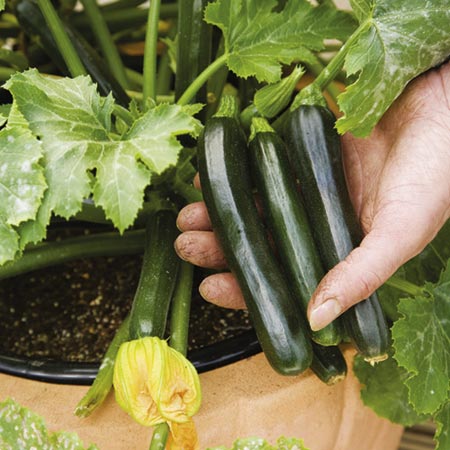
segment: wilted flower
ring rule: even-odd
[[[156,337],[146,337],[123,343],[120,348],[115,363],[113,380],[115,391],[116,399],[120,406],[139,423],[146,426],[151,426],[167,421],[171,427],[175,423],[184,423],[189,421],[190,417],[198,411],[201,401],[201,394],[199,377],[194,367],[182,354],[168,346],[167,342]]]
[[[194,422],[191,418],[188,422],[180,423],[176,423],[174,422],[170,424],[170,433],[169,437],[167,441],[167,450],[197,450],[199,446],[198,438]]]

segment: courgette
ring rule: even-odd
[[[230,96],[223,96],[218,112],[207,121],[198,143],[198,165],[204,198],[213,227],[216,233],[230,268],[236,277],[242,291],[253,325],[262,348],[269,362],[275,370],[284,375],[295,375],[309,368],[312,358],[311,345],[306,324],[300,307],[291,294],[288,284],[272,251],[262,221],[258,214],[252,190],[248,159],[246,138],[236,118],[236,101]]]
[[[264,118],[252,118],[252,131],[249,147],[251,170],[261,202],[263,213],[293,293],[300,303],[305,316],[309,301],[318,284],[325,274],[319,254],[313,239],[305,209],[294,179],[283,140],[273,130]],[[341,334],[340,321],[336,320],[322,330],[311,332],[312,339],[325,346],[339,344],[341,340]]]
[[[342,165],[340,137],[334,127],[335,119],[333,115],[327,108],[316,105],[302,105],[289,113],[285,126],[284,135],[289,152],[289,157],[301,186],[306,209],[325,270],[329,270],[346,257],[362,240],[362,232],[350,201]],[[370,297],[352,307],[342,315],[342,321],[349,337],[357,349],[367,360],[375,362],[386,358],[389,344],[389,329],[376,294],[374,292]]]
[[[129,327],[130,339],[136,339],[148,336],[157,336],[162,338],[165,332],[169,308],[176,284],[180,260],[175,252],[173,244],[178,233],[176,226],[176,217],[173,211],[165,210],[160,210],[150,215],[146,228],[146,240],[140,277],[130,312],[130,322]]]
[[[347,366],[346,361],[339,347],[337,346],[322,346],[313,342],[313,359],[311,365],[311,369],[320,380],[328,385],[332,385],[344,379],[347,373]]]

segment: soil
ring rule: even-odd
[[[133,297],[139,278],[141,256],[106,257],[79,260],[54,267],[35,271],[0,282],[0,354],[11,356],[24,356],[33,358],[66,361],[96,362],[100,361],[116,330],[130,309]],[[189,349],[195,349],[236,335],[251,328],[247,312],[224,309],[201,300],[194,286],[190,323]]]

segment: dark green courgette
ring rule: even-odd
[[[176,254],[173,245],[178,232],[176,226],[176,217],[173,211],[160,210],[149,217],[146,229],[146,241],[141,272],[139,281],[130,312],[130,340],[148,336],[157,336],[161,338],[164,336],[169,308],[176,284],[180,260]]]
[[[113,76],[106,69],[106,65],[102,59],[92,47],[87,42],[75,28],[66,22],[64,22],[64,28],[75,48],[83,64],[95,83],[97,83],[99,91],[102,95],[107,95],[111,93],[117,102],[124,107],[128,107],[130,100],[128,95]],[[62,57],[43,16],[37,4],[29,0],[20,0],[15,7],[16,16],[22,28],[28,36],[37,40],[43,49],[61,72],[63,75],[69,75],[67,67]]]
[[[293,293],[300,302],[305,316],[308,303],[318,284],[325,274],[319,254],[314,242],[303,203],[296,185],[283,140],[274,132],[265,119],[261,118],[254,118],[252,122],[252,131],[249,147],[251,170],[258,192],[261,197],[261,204],[266,221]],[[311,332],[312,339],[325,346],[339,344],[342,337],[340,323],[337,319],[322,330]]]
[[[212,27],[203,20],[204,10],[209,0],[178,0],[177,41],[177,74],[175,82],[175,99],[179,99],[186,89],[198,75],[201,72],[210,64],[211,54]],[[206,84],[197,94],[193,102],[207,103],[206,94]]]
[[[321,381],[329,385],[332,385],[344,379],[347,373],[347,366],[346,361],[341,351],[338,346],[322,346],[313,342],[313,359],[311,365],[311,369]]]
[[[295,375],[309,367],[312,359],[311,345],[306,324],[300,306],[292,296],[287,283],[274,256],[262,223],[257,211],[251,185],[247,151],[246,139],[235,116],[236,106],[233,98],[226,96],[222,98],[218,113],[206,122],[198,147],[198,164],[204,198],[212,224],[225,255],[230,268],[236,277],[241,289],[255,330],[262,348],[269,362],[277,372],[287,375]]]
[[[306,209],[325,270],[329,270],[346,257],[362,240],[362,232],[351,204],[348,193],[342,165],[340,139],[334,127],[335,119],[329,110],[321,106],[303,105],[289,113],[285,126],[284,134],[289,153],[289,157],[300,182]],[[343,314],[342,319],[347,333],[359,352],[369,361],[379,361],[386,357],[389,344],[389,329],[375,292],[369,297],[351,308]]]

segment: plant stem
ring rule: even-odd
[[[415,296],[423,294],[423,289],[419,286],[397,276],[393,276],[386,281],[387,285],[395,288],[403,292],[412,296]]]
[[[310,72],[314,75],[318,77],[324,70],[325,68],[323,64],[319,61],[318,61],[314,64],[308,64],[307,67]],[[330,82],[326,88],[332,99],[337,103],[337,98],[341,91],[333,81],[330,81]]]
[[[0,280],[26,273],[35,270],[60,264],[80,258],[134,254],[143,252],[145,236],[143,230],[129,231],[122,236],[116,232],[100,233],[66,239],[62,241],[48,242],[37,245],[24,252],[23,256],[15,261],[0,266]]]
[[[207,82],[210,77],[226,64],[227,59],[228,55],[224,53],[201,72],[189,86],[184,92],[178,100],[176,104],[183,105],[187,105],[194,97],[200,88]]]
[[[110,71],[125,90],[129,87],[123,63],[116,46],[112,38],[105,20],[96,1],[94,0],[81,0],[86,14],[91,25],[91,29],[95,36],[104,56]]]
[[[72,76],[74,77],[88,74],[78,55],[67,34],[59,17],[50,0],[37,0],[40,9],[56,42],[58,48]]]
[[[166,446],[166,442],[169,434],[169,427],[167,423],[163,423],[155,426],[149,450],[164,450]]]
[[[146,33],[144,54],[143,73],[144,80],[143,89],[143,106],[145,111],[147,102],[150,98],[156,101],[156,84],[157,62],[158,21],[159,21],[160,4],[161,0],[151,0],[149,9]]]
[[[202,201],[203,199],[201,192],[194,187],[193,185],[189,184],[184,181],[178,176],[176,176],[172,183],[172,187],[174,192],[182,196],[188,203],[192,203]]]
[[[75,413],[79,417],[87,417],[98,407],[102,404],[110,391],[113,383],[114,366],[118,351],[122,343],[126,342],[129,338],[129,316],[127,316],[119,327],[104,356],[98,372],[94,381],[86,393],[76,406]]]
[[[172,307],[170,321],[170,346],[185,356],[187,353],[188,342],[189,320],[192,292],[194,266],[187,262],[183,261],[180,266],[177,283],[172,301]]]

